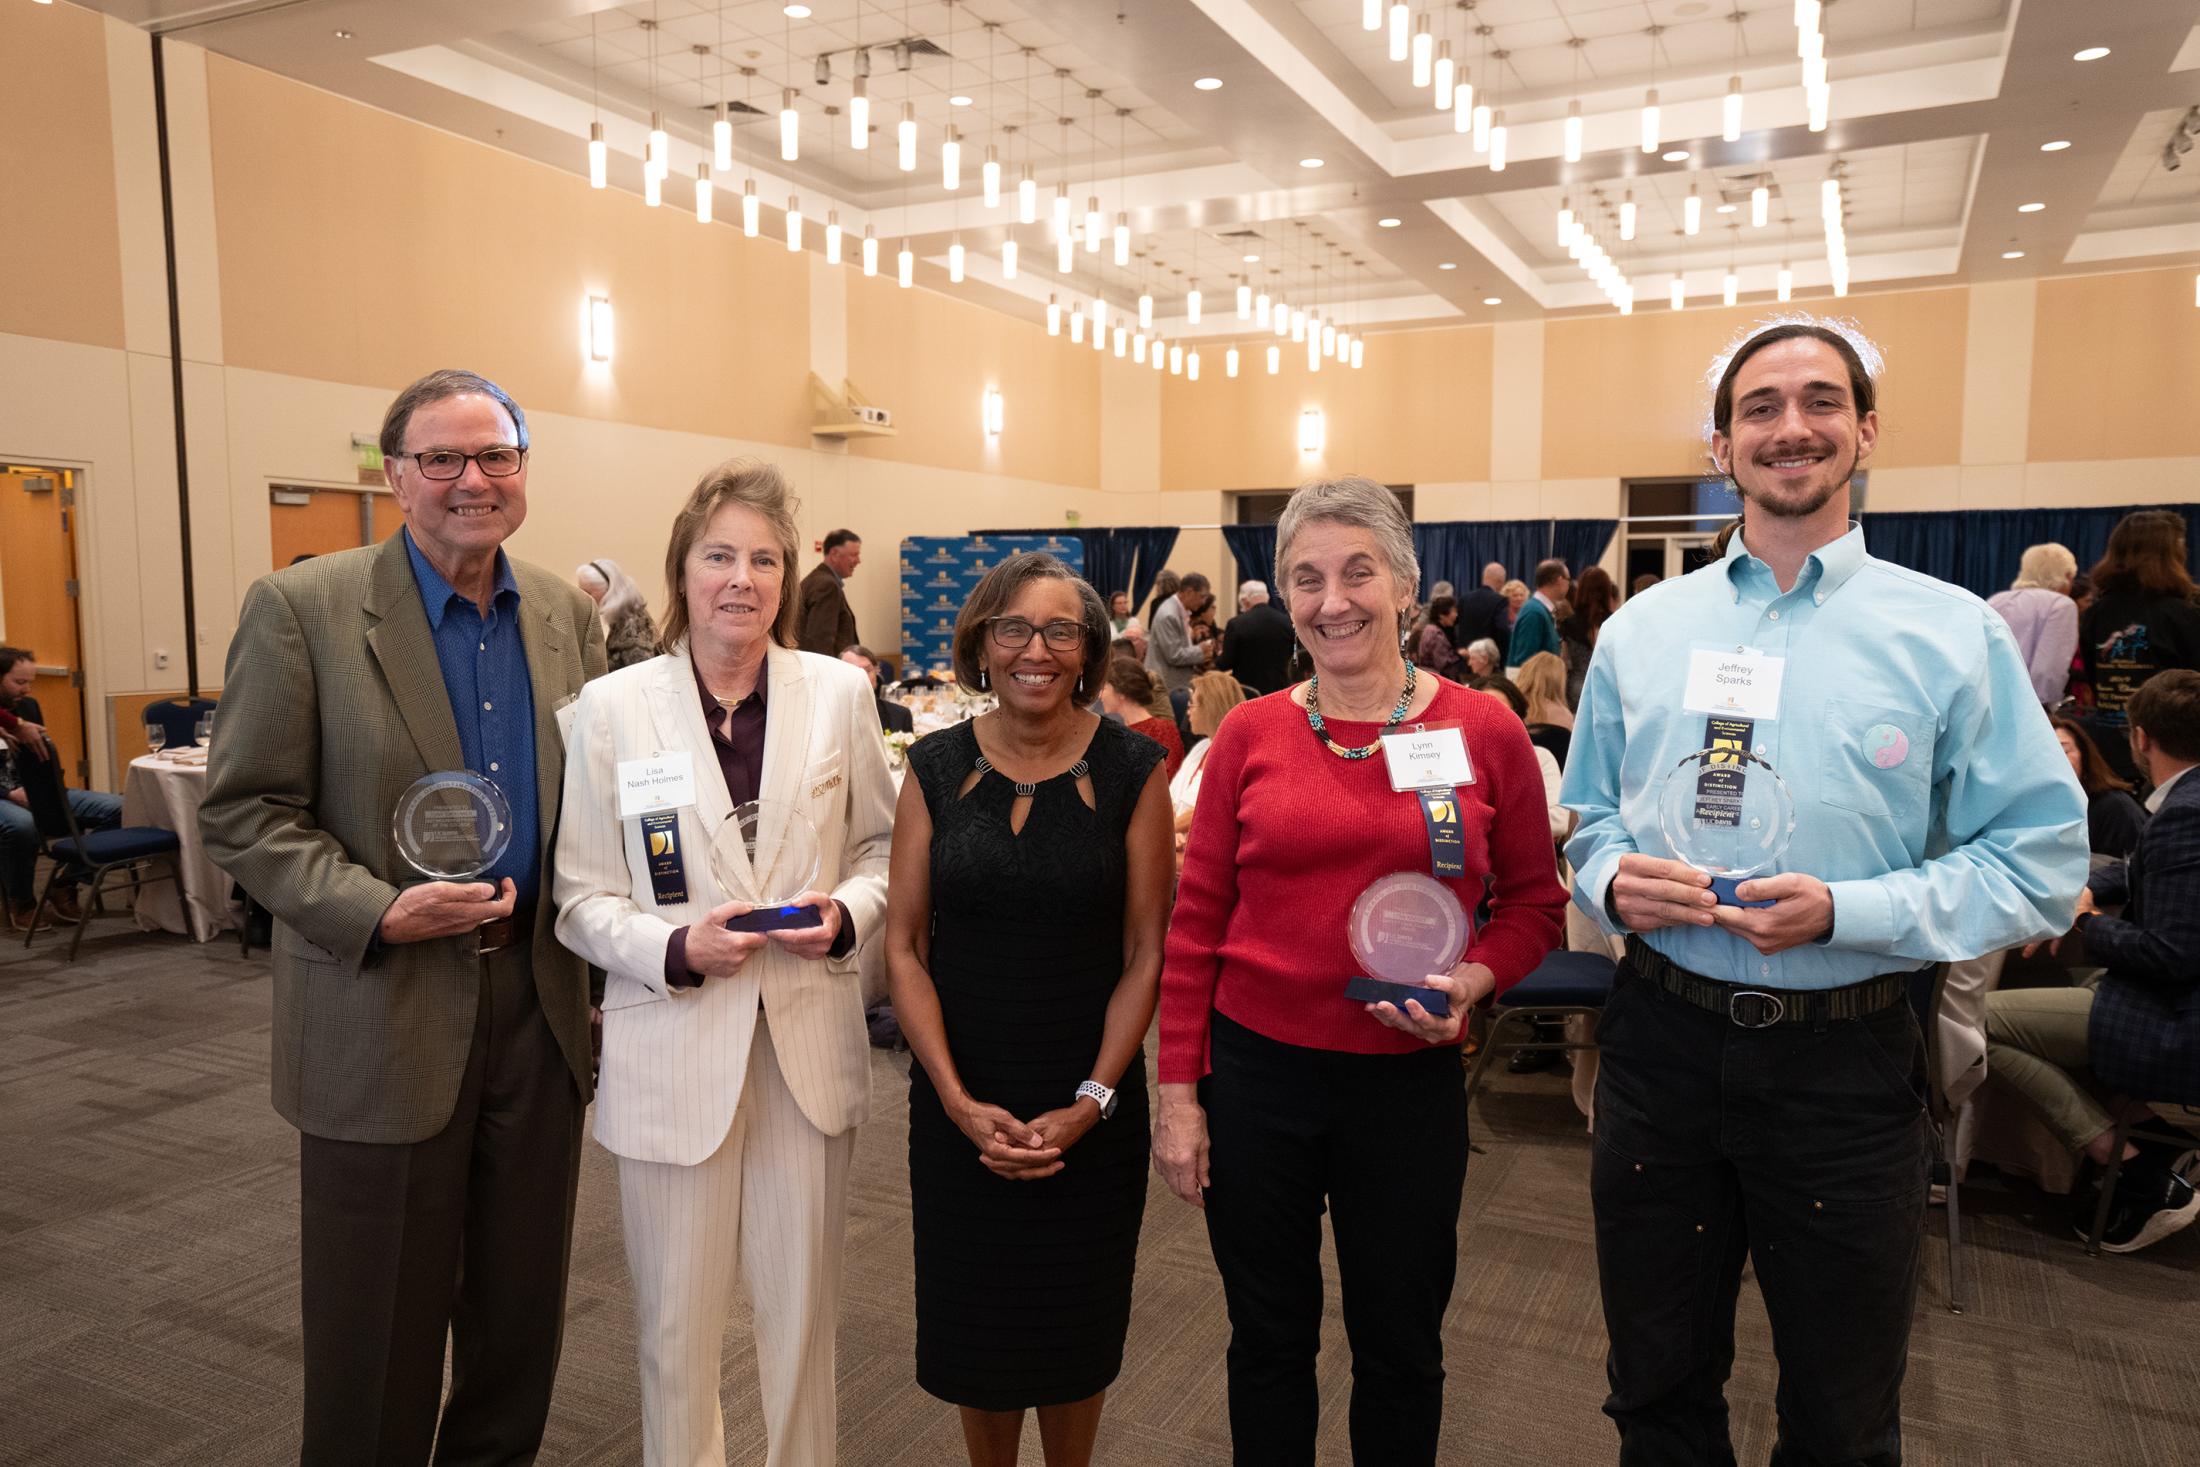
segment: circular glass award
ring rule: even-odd
[[[494,866],[508,848],[512,834],[512,814],[508,800],[491,780],[471,770],[433,772],[415,781],[402,795],[392,819],[393,834],[400,855],[420,873],[434,880],[469,881]]]
[[[795,899],[815,885],[820,869],[820,841],[814,826],[800,808],[787,801],[764,799],[738,805],[714,833],[710,849],[711,867],[722,889],[733,899],[752,904],[752,911],[727,920],[729,929],[756,932],[822,926],[823,916],[817,907],[796,904]]]
[[[1364,1002],[1390,1002],[1403,1011],[1406,1000],[1414,999],[1433,1017],[1449,1016],[1449,996],[1426,985],[1429,975],[1449,972],[1459,962],[1471,938],[1472,922],[1454,891],[1426,873],[1406,872],[1382,877],[1368,887],[1355,902],[1348,924],[1348,942],[1362,972],[1346,984],[1346,997]]]
[[[1796,822],[1795,804],[1784,781],[1766,760],[1742,748],[1709,748],[1687,755],[1668,773],[1659,797],[1660,830],[1676,858],[1713,876],[1712,889],[1721,903],[1738,906],[1770,906],[1770,901],[1744,902],[1735,895],[1738,884],[1773,868],[1788,847]]]

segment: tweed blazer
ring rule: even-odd
[[[2136,1100],[2200,1104],[2200,771],[2189,771],[2178,780],[2149,822],[2129,863],[2099,872],[2090,883],[2098,904],[2126,903],[2121,917],[2096,916],[2085,927],[2087,952],[2108,970],[2096,988],[2089,1026],[2089,1046],[2095,1075],[2114,1092]]]
[[[714,1154],[727,1136],[743,1089],[756,1023],[764,1017],[787,1086],[809,1123],[828,1136],[858,1125],[868,1112],[870,1064],[859,970],[880,950],[895,794],[869,678],[850,663],[781,647],[770,649],[760,796],[799,809],[819,835],[819,870],[812,883],[846,905],[859,945],[843,958],[805,961],[768,942],[733,975],[682,988],[668,987],[663,969],[672,933],[737,895],[722,890],[711,863],[710,842],[733,808],[703,714],[692,664],[684,647],[591,684],[581,697],[571,733],[556,884],[559,939],[607,972],[595,1138],[617,1156],[692,1166]],[[685,900],[659,901],[646,861],[640,819],[619,817],[618,764],[683,751],[692,754],[696,802],[675,812]]]
[[[463,767],[463,757],[431,630],[401,535],[382,544],[315,558],[259,579],[248,590],[230,649],[200,828],[210,856],[274,915],[271,1097],[277,1110],[301,1131],[335,1140],[398,1144],[427,1138],[446,1126],[454,1110],[475,1027],[480,941],[472,935],[382,946],[376,930],[401,886],[420,879],[396,850],[391,819],[405,789],[423,774]],[[512,560],[521,597],[520,630],[532,685],[542,890],[548,896],[564,765],[556,707],[605,669],[604,637],[589,598],[547,571]],[[587,965],[554,941],[552,903],[538,902],[532,941],[533,978],[541,1006],[585,1100],[592,1072]]]

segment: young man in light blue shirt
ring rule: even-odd
[[[1915,1294],[1931,1138],[1920,1091],[1922,1042],[1909,1000],[1920,970],[2065,930],[2087,875],[2084,800],[2037,701],[2006,624],[1969,593],[1866,555],[1862,530],[1849,523],[1850,480],[1878,437],[1873,376],[1845,330],[1788,322],[1758,332],[1731,354],[1714,396],[1712,454],[1744,500],[1744,519],[1717,562],[1641,593],[1603,627],[1583,692],[1561,799],[1582,818],[1569,847],[1578,902],[1629,941],[1619,981],[1602,1021],[1593,1188],[1612,1387],[1605,1409],[1619,1425],[1623,1467],[1733,1462],[1724,1397],[1740,1273],[1753,1261],[1781,1363],[1775,1467],[1899,1463],[1899,1396]],[[1676,858],[1659,819],[1667,777],[1686,756],[1713,745],[1747,749],[1776,771],[1794,798],[1794,836],[1772,867],[1721,902],[1705,873]],[[1696,650],[1753,680],[1739,709]]]

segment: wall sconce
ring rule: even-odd
[[[998,390],[988,389],[984,394],[982,406],[982,420],[985,433],[990,437],[997,437],[1002,433],[1004,420],[1004,397]]]
[[[612,303],[607,296],[588,296],[586,308],[587,338],[586,343],[589,361],[606,362],[612,360],[614,339],[614,321]]]
[[[1324,418],[1321,409],[1308,409],[1302,412],[1299,433],[1299,448],[1301,453],[1307,455],[1318,455],[1322,452],[1324,443]]]

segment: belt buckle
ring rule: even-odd
[[[1784,1000],[1780,995],[1758,990],[1743,990],[1730,995],[1728,1007],[1728,1018],[1739,1027],[1752,1030],[1769,1028],[1782,1020],[1785,1008]],[[1747,1005],[1747,1011],[1754,1017],[1745,1017],[1745,1001],[1756,1001]]]

